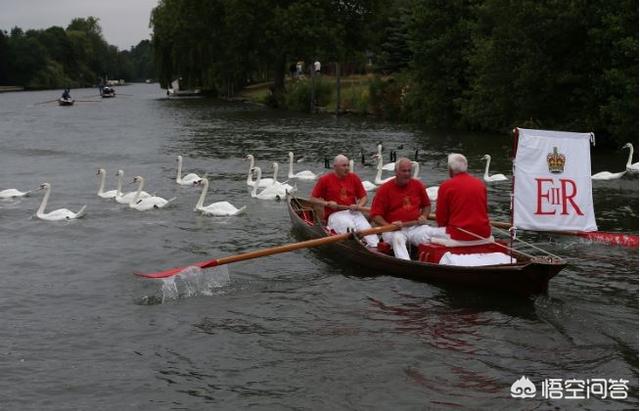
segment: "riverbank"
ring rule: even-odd
[[[314,108],[316,112],[330,112],[335,113],[337,109],[342,114],[355,114],[370,115],[376,113],[370,101],[370,93],[371,87],[375,82],[384,81],[372,75],[356,75],[340,77],[340,103],[337,107],[338,97],[338,89],[336,76],[322,75],[315,79],[315,83],[308,77],[286,79],[286,92],[274,103],[271,90],[272,82],[268,82],[253,84],[244,88],[232,99],[247,101],[261,104],[274,105],[296,111],[309,112]],[[314,93],[316,102],[315,107],[311,105],[312,94]]]
[[[0,93],[7,92],[24,91],[24,87],[16,86],[0,86]]]

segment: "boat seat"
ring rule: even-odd
[[[475,240],[463,241],[459,240],[455,240],[448,238],[441,238],[435,237],[431,238],[431,243],[441,245],[447,247],[462,247],[475,246],[488,244],[492,244],[496,241],[492,235],[487,238]]]
[[[472,246],[468,245],[453,247],[433,243],[425,244],[420,244],[418,247],[418,260],[424,262],[434,263],[438,264],[444,254],[448,252],[459,255],[489,253],[499,252],[503,253],[507,250],[500,245],[507,246],[506,242],[499,240],[493,243],[480,244]]]

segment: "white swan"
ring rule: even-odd
[[[254,167],[256,174],[256,183],[253,187],[251,194],[252,198],[257,198],[263,200],[282,200],[287,196],[287,191],[279,185],[273,184],[269,186],[259,193],[257,191],[261,177],[261,169],[258,167]]]
[[[20,197],[28,196],[32,191],[23,192],[16,189],[7,189],[0,191],[0,199],[9,199],[13,198]]]
[[[39,208],[36,213],[37,217],[43,220],[52,221],[56,221],[76,219],[84,216],[84,212],[86,208],[86,205],[83,205],[79,211],[75,213],[65,208],[57,209],[53,211],[46,213],[45,209],[47,205],[50,194],[51,185],[48,183],[43,183],[40,187],[41,190],[46,190],[41,204]]]
[[[616,173],[612,173],[608,171],[605,171],[599,172],[591,176],[592,180],[613,180],[620,179],[623,175],[627,173],[627,170],[624,170],[624,171]]]
[[[395,178],[395,176],[392,176],[385,179],[381,179],[382,175],[383,165],[383,161],[382,156],[378,154],[374,154],[373,157],[378,159],[377,160],[377,173],[374,179],[374,183],[377,185],[380,185],[385,183]]]
[[[253,187],[255,183],[255,181],[253,181],[253,175],[255,164],[255,160],[253,155],[249,154],[248,154],[246,158],[246,159],[250,161],[249,172],[248,171],[247,182],[247,186]],[[260,185],[259,188],[264,188],[273,184],[274,180],[271,178],[265,178],[260,181]]]
[[[428,186],[425,191],[431,202],[437,201],[439,186]],[[414,169],[413,173],[412,178],[416,179],[420,179],[419,174],[420,166],[418,162],[416,161],[412,161],[413,171]]]
[[[122,186],[123,170],[117,170],[116,174],[117,178],[117,186],[115,199],[117,203],[123,204],[127,204],[131,203],[132,199],[136,196],[137,192],[135,191],[124,194],[122,192]],[[140,191],[140,198],[147,198],[152,196],[145,191]]]
[[[204,177],[198,182],[203,188],[200,196],[194,210],[208,216],[232,216],[240,214],[247,208],[244,206],[239,209],[234,206],[230,203],[226,201],[215,202],[206,206],[203,206],[208,191],[209,183],[208,178]]]
[[[100,176],[99,177],[99,185],[97,195],[102,198],[108,199],[115,198],[118,192],[118,190],[110,190],[106,192],[104,192],[104,188],[106,176],[106,172],[105,169],[100,168],[99,170],[98,168],[96,175]]]
[[[143,198],[140,195],[142,191],[144,184],[144,178],[140,176],[136,176],[131,183],[138,183],[139,185],[136,194],[133,198],[129,204],[130,207],[135,209],[139,211],[145,211],[153,209],[158,209],[162,208],[166,206],[171,202],[177,198],[175,197],[168,200],[160,197],[154,196]]]
[[[389,171],[395,171],[395,162],[390,162],[388,163],[387,163],[382,166],[382,170]],[[377,154],[381,157],[379,158],[383,158],[382,153],[382,144],[378,144],[377,147]]]
[[[362,182],[363,188],[367,191],[375,191],[377,188],[377,186],[369,181],[370,180],[365,180],[363,181]],[[353,173],[354,171],[354,160],[350,158],[349,163],[349,171]]]
[[[627,143],[623,146],[623,150],[625,148],[629,148],[630,150],[629,156],[626,165],[626,171],[631,174],[638,174],[639,172],[639,162],[633,163],[632,165],[632,159],[634,151],[633,145],[631,143]]]
[[[491,156],[489,154],[485,154],[482,158],[482,160],[487,160],[484,173],[483,178],[485,182],[494,182],[507,181],[508,179],[504,174],[500,174],[500,173],[489,176],[489,169],[491,160]]]
[[[293,174],[293,160],[294,156],[293,152],[288,152],[289,159],[289,163],[288,178],[290,179],[309,180],[313,180],[317,179],[317,175],[311,171],[307,170],[301,171],[297,173]]]
[[[177,158],[178,166],[177,171],[176,182],[181,185],[193,185],[198,182],[200,178],[197,174],[193,173],[188,174],[183,177],[181,176],[182,172],[182,165],[183,157],[179,154]]]
[[[290,193],[298,190],[297,189],[297,188],[286,183],[288,182],[284,181],[286,182],[279,182],[277,181],[277,177],[279,169],[279,165],[277,162],[273,162],[272,166],[274,171],[273,178],[273,183],[274,185],[278,185],[283,189]]]

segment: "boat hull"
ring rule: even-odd
[[[367,274],[382,274],[441,284],[448,284],[466,288],[482,289],[527,295],[545,293],[548,289],[549,280],[567,265],[564,260],[541,258],[532,259],[522,256],[518,256],[518,263],[492,266],[470,267],[443,265],[418,261],[407,261],[367,248],[359,240],[352,239],[319,247],[318,251],[336,261],[342,266],[346,263],[352,266],[366,269]],[[309,222],[308,214],[312,206],[303,199],[289,198],[288,203],[289,213],[295,236],[301,240],[324,237],[328,234],[321,224]],[[303,217],[301,209],[305,211],[307,218]]]

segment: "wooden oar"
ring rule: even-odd
[[[56,102],[59,100],[57,99],[53,99],[55,100],[51,100],[40,102],[34,103],[34,105],[48,104],[51,103]]]
[[[393,231],[397,230],[402,227],[416,225],[417,221],[405,222],[400,226],[393,224],[358,231],[351,233],[339,234],[300,242],[292,243],[225,257],[198,262],[186,266],[174,268],[158,272],[148,273],[135,272],[134,274],[145,278],[158,279],[167,278],[177,274],[189,267],[195,266],[203,269],[266,256],[283,253],[305,248],[310,248],[338,242],[346,240],[355,235],[361,237],[369,235]]]

